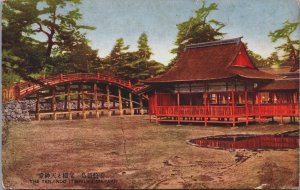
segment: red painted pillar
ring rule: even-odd
[[[180,95],[178,91],[177,96],[177,103],[178,117],[178,125],[180,125]]]
[[[262,115],[261,110],[261,97],[260,92],[257,92],[257,96],[258,108],[258,119],[260,122],[261,118],[261,113]]]
[[[14,97],[13,97],[16,101],[20,96],[20,87],[18,82],[14,87]]]
[[[248,126],[248,91],[246,87],[245,92],[245,102],[246,116],[246,126]]]
[[[204,116],[205,128],[207,125],[207,94],[205,91],[204,96]]]
[[[232,99],[231,97],[232,101],[232,122],[234,128],[235,126],[235,96],[234,85],[232,85]]]
[[[157,109],[157,94],[155,90],[155,104],[154,109],[156,118],[155,122],[156,120],[156,124],[158,124],[158,120]]]

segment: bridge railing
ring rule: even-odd
[[[210,117],[229,117],[236,116],[234,117],[245,116],[299,116],[299,105],[290,103],[291,104],[281,104],[263,105],[257,106],[259,105],[248,105],[248,113],[245,106],[218,106],[214,105],[205,107],[206,106],[156,106],[155,108],[157,116],[181,116],[192,117],[196,116],[203,117],[205,116]]]
[[[131,82],[129,81],[123,80],[116,77],[98,73],[77,73],[73,74],[62,74],[55,76],[43,76],[38,78],[39,81],[46,85],[54,85],[62,82],[75,81],[82,81],[97,80],[101,80],[109,82],[118,84],[122,86],[124,86],[131,89],[132,87]],[[17,97],[23,96],[30,92],[41,88],[41,86],[42,85],[31,82],[21,82],[23,83],[19,83],[15,86]]]

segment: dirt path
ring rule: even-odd
[[[145,117],[137,116],[123,118],[117,117],[88,120],[62,121],[47,121],[10,125],[7,143],[3,146],[3,165],[4,183],[7,188],[119,188],[254,188],[258,187],[267,188],[296,188],[298,184],[298,150],[264,151],[256,152],[244,150],[232,151],[210,149],[191,146],[185,143],[185,140],[210,135],[235,134],[274,134],[296,129],[297,125],[252,125],[246,128],[214,127],[162,125],[157,126],[148,122]]]

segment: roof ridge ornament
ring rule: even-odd
[[[220,40],[208,42],[204,42],[192,44],[186,45],[185,49],[186,48],[196,48],[207,47],[221,45],[232,44],[236,43],[236,45],[240,44],[241,40],[243,37],[242,35],[241,37],[229,39],[224,40]]]

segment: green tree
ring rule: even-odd
[[[128,52],[129,46],[125,45],[123,38],[117,39],[115,44],[109,56],[106,57],[104,61],[105,63],[105,67],[109,74],[113,74],[125,79],[130,80],[134,83],[138,82],[139,80],[143,80],[147,78],[155,76],[165,71],[165,67],[164,65],[153,60],[150,60],[150,56],[152,55],[151,49],[148,44],[148,37],[146,33],[142,33],[139,37],[137,47],[138,45],[138,50],[133,52]]]
[[[284,42],[283,44],[275,48],[280,51],[281,50],[284,54],[283,59],[284,57],[284,64],[286,65],[290,65],[291,67],[291,71],[296,71],[299,67],[299,49],[300,41],[298,40],[293,40],[291,35],[295,32],[298,27],[300,23],[298,22],[292,22],[286,21],[283,25],[283,27],[274,31],[269,33],[269,37],[271,38],[272,42],[275,42],[279,40],[283,40]]]
[[[250,59],[251,59],[252,63],[257,67],[268,67],[270,66],[262,56],[256,53],[249,49],[248,44],[246,43],[244,43],[245,47]]]
[[[277,52],[274,52],[265,60],[266,66],[271,67],[273,66],[277,66],[281,65],[281,60],[280,60],[278,55]]]
[[[115,75],[119,75],[121,72],[122,74],[122,68],[124,65],[126,60],[127,54],[125,54],[129,48],[129,45],[125,46],[124,39],[122,38],[118,38],[116,41],[114,46],[110,54],[105,60],[107,71],[110,74]]]
[[[131,80],[134,84],[140,80],[144,80],[150,77],[156,76],[156,75],[160,74],[165,71],[165,66],[162,64],[153,60],[149,60],[152,54],[151,49],[148,44],[148,37],[147,35],[144,31],[140,36],[137,42],[137,46],[138,48],[137,52],[130,52],[126,54],[126,59],[123,69],[122,67],[123,75],[127,78]]]
[[[39,16],[36,20],[35,25],[36,23],[36,29],[34,29],[34,32],[43,33],[46,37],[46,56],[50,57],[54,46],[56,45],[59,47],[65,45],[69,42],[76,43],[76,40],[80,40],[85,36],[79,31],[82,29],[94,30],[94,27],[87,26],[78,24],[78,20],[79,20],[83,17],[78,8],[71,10],[66,13],[62,9],[66,8],[67,5],[77,5],[81,3],[80,0],[45,0],[46,5],[39,11]]]
[[[71,10],[66,13],[66,8],[70,5],[78,5],[80,0],[12,0],[3,2],[3,19],[2,23],[3,33],[3,72],[16,74],[27,80],[38,82],[30,75],[41,72],[47,72],[51,74],[59,72],[68,72],[72,61],[75,62],[74,67],[74,72],[81,71],[83,67],[88,72],[92,66],[85,66],[88,64],[99,64],[97,61],[97,51],[91,49],[86,38],[86,34],[81,32],[84,29],[93,29],[93,27],[79,25],[78,22],[82,17],[78,9]],[[80,59],[75,59],[75,55],[81,55]],[[87,60],[80,63],[83,60]]]
[[[83,72],[88,72],[103,71],[97,67],[100,67],[103,63],[98,56],[98,51],[93,49],[88,45],[88,41],[84,38],[81,39],[76,41],[78,42],[74,44],[69,44],[66,46],[62,46],[58,48],[53,48],[53,53],[54,55],[52,59],[53,63],[49,65],[47,70],[49,70],[54,74],[58,74],[62,72],[66,73]]]
[[[144,31],[140,36],[138,40],[138,54],[140,58],[141,59],[148,60],[152,54],[151,49],[148,44],[148,37],[146,33]]]
[[[36,20],[40,12],[36,8],[38,1],[12,0],[10,1],[6,1],[3,3],[2,32],[3,37],[2,46],[2,60],[3,76],[13,76],[17,75],[22,77],[23,79],[28,80],[36,81],[29,75],[39,71],[42,69],[45,59],[41,55],[44,53],[42,52],[43,46],[36,40],[32,39],[29,35],[33,34],[31,26]],[[18,77],[5,77],[12,79],[18,79]],[[6,80],[3,80],[3,84],[5,85]],[[11,84],[12,81],[8,82]]]
[[[176,56],[169,65],[169,67],[173,65],[180,56],[186,45],[194,43],[198,43],[212,41],[219,40],[223,38],[224,33],[219,31],[226,25],[214,19],[207,20],[209,15],[212,11],[218,10],[218,6],[215,2],[207,6],[205,2],[203,2],[202,7],[195,11],[196,15],[194,17],[190,17],[188,21],[183,22],[177,25],[178,30],[177,37],[175,44],[177,47],[170,52],[176,54]]]

